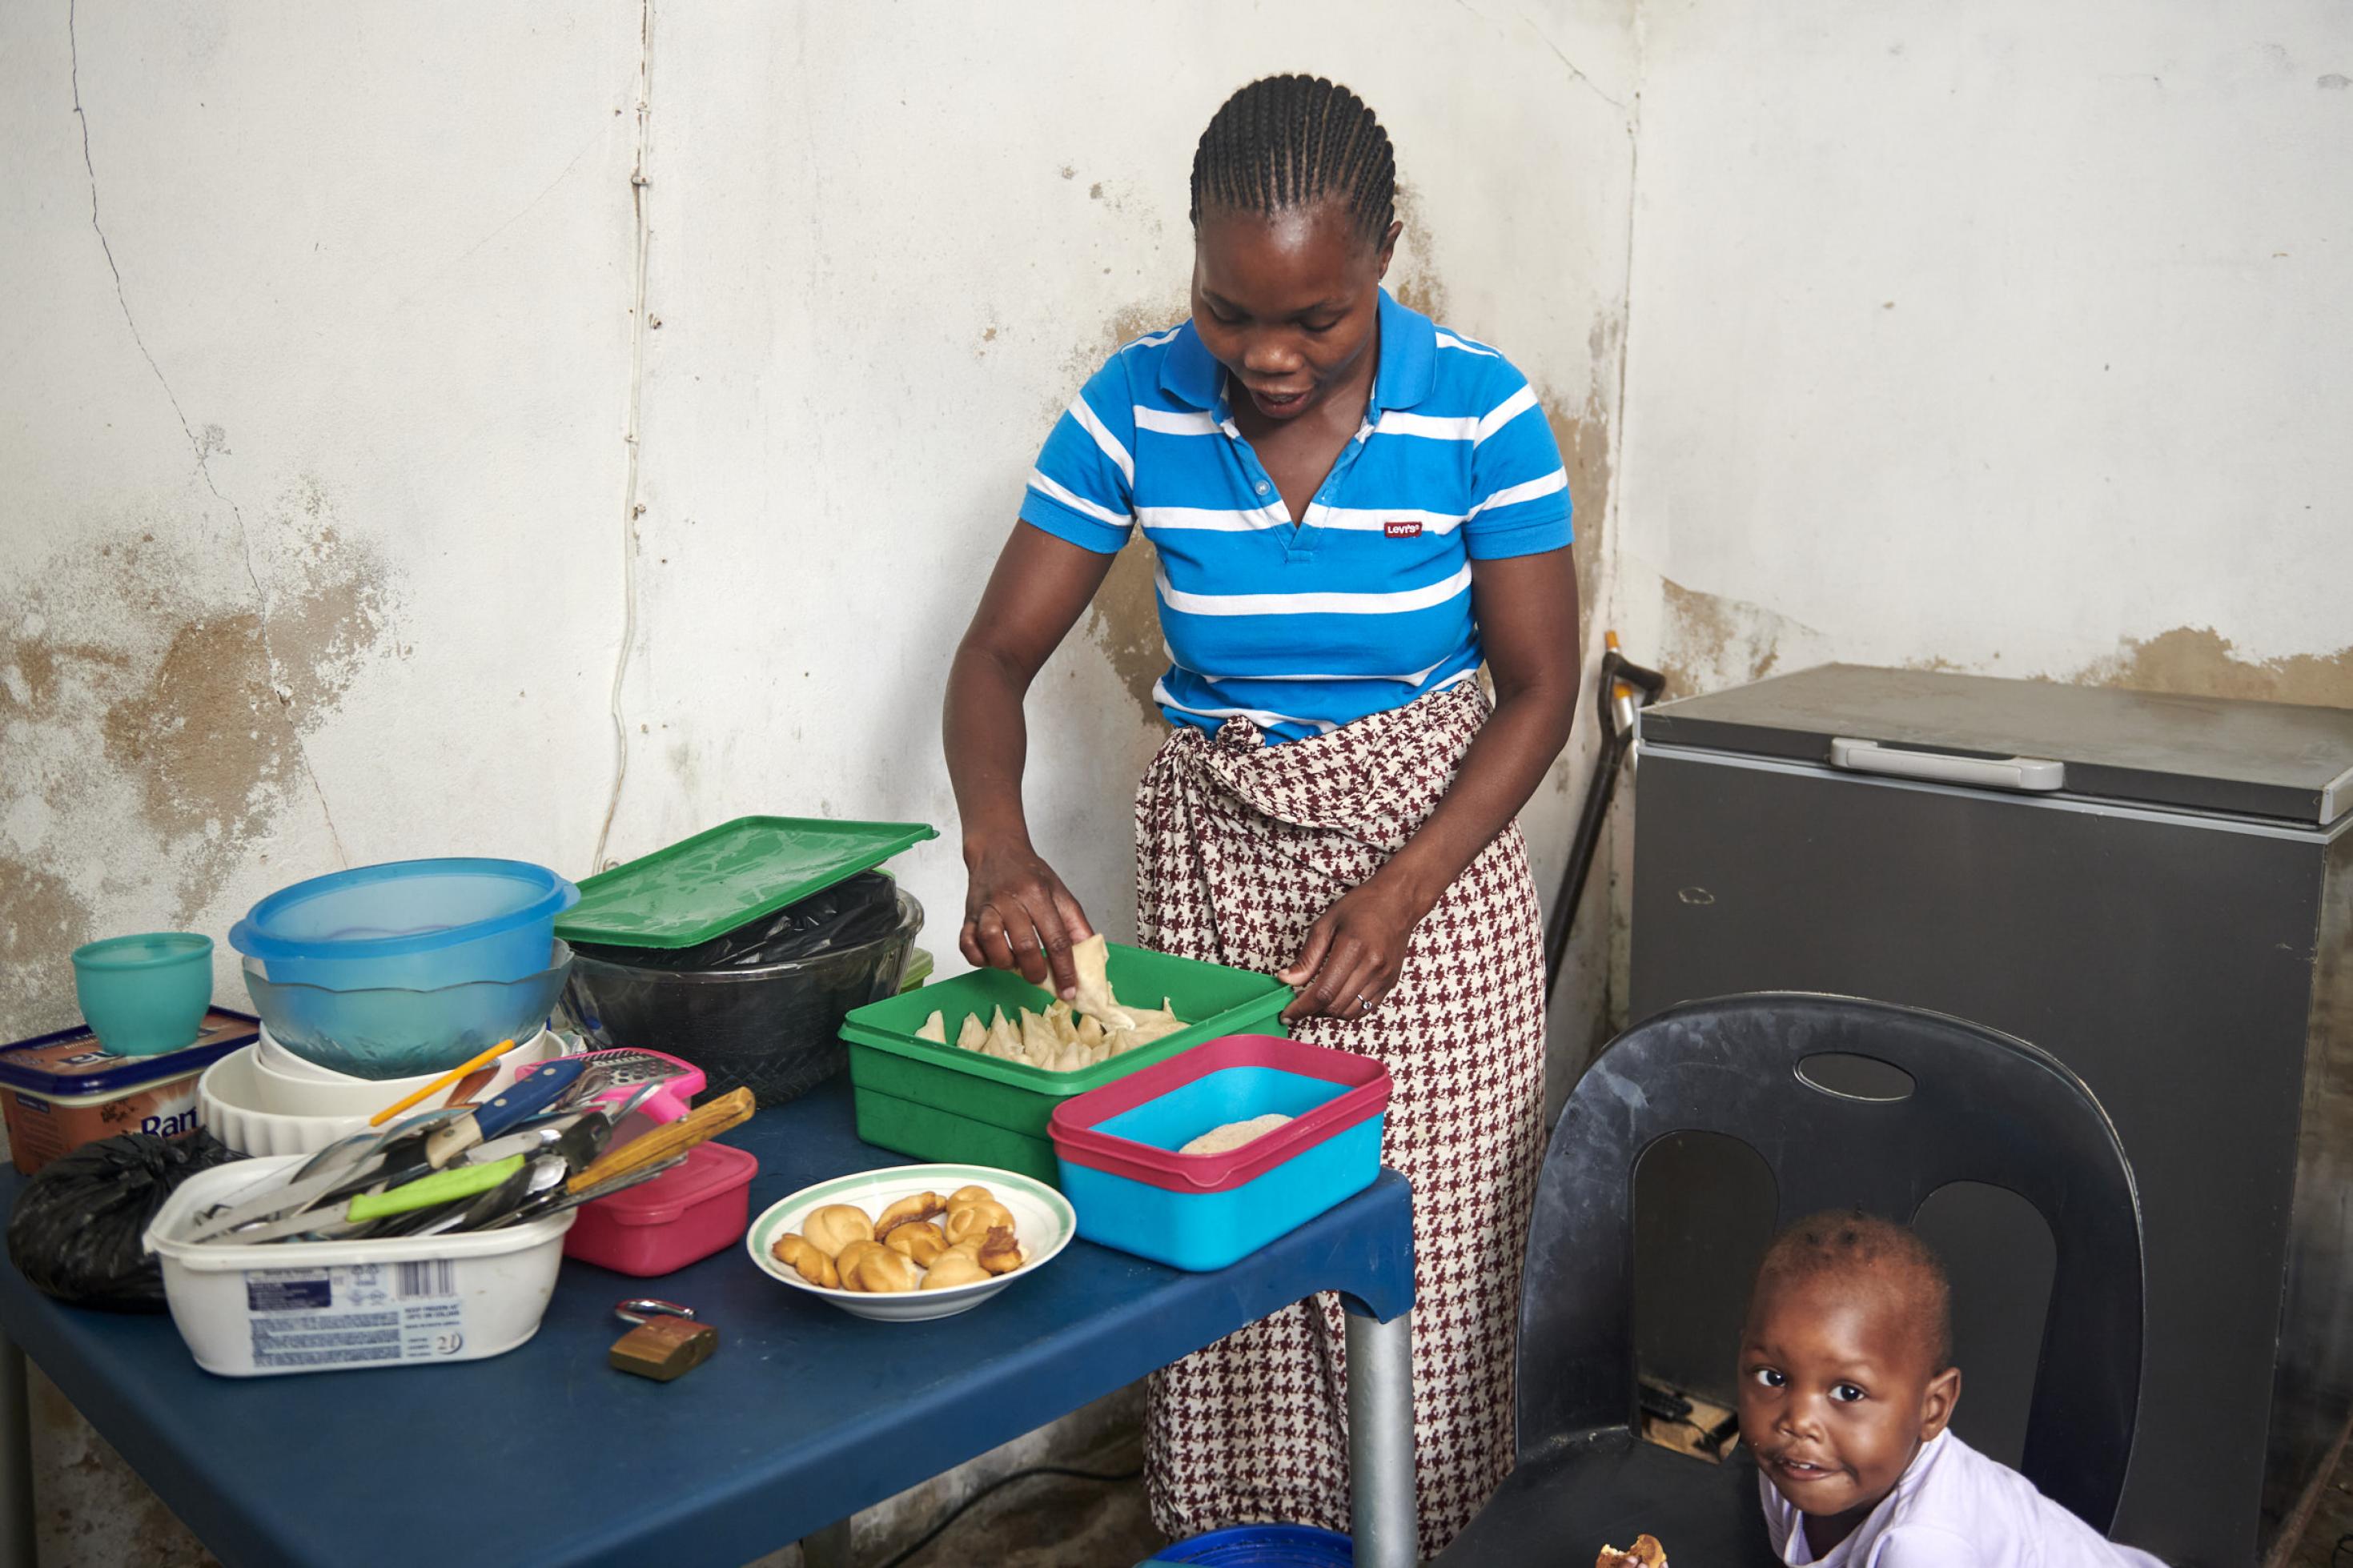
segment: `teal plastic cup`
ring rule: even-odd
[[[72,952],[78,998],[83,1016],[105,1051],[117,1056],[147,1056],[179,1049],[195,1041],[212,998],[212,939],[194,932],[155,932],[114,937],[89,943]]]

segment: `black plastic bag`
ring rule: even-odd
[[[698,973],[763,968],[816,958],[877,941],[894,930],[900,916],[895,881],[886,871],[860,872],[771,914],[755,919],[696,946],[675,950],[575,943],[575,952],[631,968]]]
[[[141,1237],[179,1184],[199,1172],[243,1158],[201,1129],[193,1134],[170,1141],[144,1131],[121,1134],[82,1146],[49,1163],[25,1183],[8,1220],[7,1243],[10,1260],[43,1293],[70,1303],[117,1311],[163,1311],[166,1302],[158,1263],[142,1251]]]

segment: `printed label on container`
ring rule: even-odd
[[[338,1366],[448,1358],[461,1352],[465,1343],[451,1259],[244,1271],[254,1365],[258,1369]]]

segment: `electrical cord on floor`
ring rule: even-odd
[[[975,1505],[1000,1489],[1029,1478],[1049,1476],[1108,1484],[1118,1484],[1139,1479],[1143,1474],[1141,1468],[1115,1473],[1100,1472],[1051,1465],[1039,1465],[1014,1471],[986,1485],[963,1500],[934,1523],[922,1537],[887,1560],[880,1568],[901,1568],[934,1542]]]

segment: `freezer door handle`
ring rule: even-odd
[[[2020,757],[2000,758],[1958,755],[1888,747],[1870,741],[1843,737],[1831,740],[1831,765],[1844,770],[1962,785],[2028,792],[2055,791],[2063,788],[2065,769],[2063,762]]]

